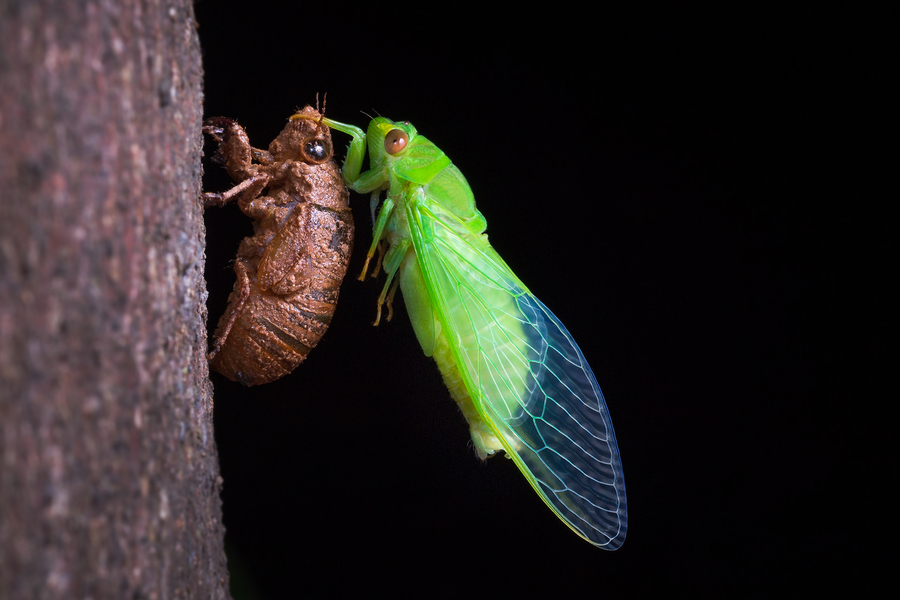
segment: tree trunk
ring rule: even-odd
[[[228,598],[219,492],[220,484],[211,418],[211,392],[206,361],[204,245],[200,191],[201,66],[191,0],[103,0],[72,2],[0,0],[0,600],[26,598]]]

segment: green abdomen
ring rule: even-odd
[[[490,426],[478,412],[465,385],[464,381],[454,360],[447,340],[442,331],[436,337],[433,355],[447,387],[468,422],[472,439],[479,457],[483,460],[487,458],[503,448]],[[436,322],[436,328],[440,327]]]

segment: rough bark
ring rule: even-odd
[[[201,66],[191,1],[107,0],[72,2],[0,0],[0,598],[224,598],[228,596],[219,493],[220,485],[211,416],[211,392],[206,361],[204,250],[200,193]]]

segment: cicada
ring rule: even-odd
[[[218,117],[207,120],[203,130],[219,142],[217,157],[239,184],[224,193],[204,193],[203,200],[206,205],[221,205],[236,198],[242,211],[254,220],[254,235],[242,240],[234,265],[237,279],[226,310],[218,324],[209,358],[211,368],[248,386],[270,382],[294,370],[317,344],[331,322],[352,250],[354,226],[348,203],[348,193],[334,161],[330,132],[318,110],[308,106],[293,116],[266,151],[251,147],[246,132],[234,120]]]
[[[426,355],[434,358],[450,392],[468,422],[475,451],[482,460],[503,451],[512,459],[549,508],[582,538],[599,547],[615,551],[624,541],[627,525],[626,496],[620,455],[606,402],[593,373],[569,332],[547,307],[531,293],[488,242],[485,217],[476,209],[473,193],[462,173],[438,147],[417,132],[413,125],[380,117],[371,120],[366,133],[357,127],[325,119],[326,124],[353,137],[343,167],[344,182],[354,191],[372,194],[372,211],[381,203],[361,280],[377,250],[387,248],[381,262],[388,277],[378,301],[378,322],[384,302],[391,303],[398,281],[415,333]],[[366,146],[369,152],[369,169],[361,173]]]

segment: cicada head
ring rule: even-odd
[[[333,147],[329,128],[323,122],[323,115],[311,106],[307,106],[291,117],[287,126],[269,146],[269,151],[277,161],[292,160],[298,160],[311,164],[322,164],[331,160],[333,156]]]
[[[416,135],[416,128],[408,122],[395,122],[382,116],[372,119],[368,127],[366,136],[369,149],[370,161],[370,168],[381,170],[391,161],[403,157],[403,151],[408,145],[410,140],[415,139]]]
[[[377,117],[370,122],[367,133],[370,156],[370,163],[373,169],[389,169],[392,175],[422,185],[427,184],[436,174],[449,165],[450,161],[442,151],[426,138],[417,134],[415,127],[407,121],[395,122],[383,117]]]

